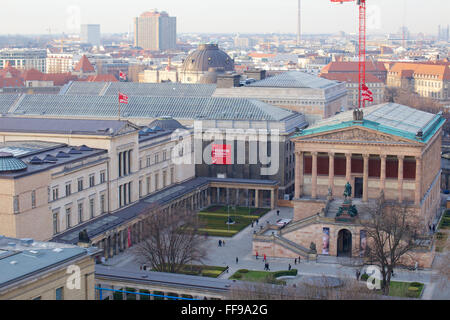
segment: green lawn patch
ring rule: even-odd
[[[197,265],[187,265],[182,268],[180,272],[177,273],[181,274],[199,276],[209,277],[214,278],[216,278],[226,270],[226,267],[215,266]]]
[[[403,282],[391,281],[390,286],[390,290],[389,295],[392,296],[401,297],[416,298],[420,298],[421,295],[424,287],[424,284],[415,282],[412,283],[408,282]]]
[[[282,280],[276,280],[276,278],[283,276],[296,276],[298,271],[295,269],[288,271],[266,272],[268,271],[253,271],[245,269],[241,269],[234,274],[229,278],[232,280],[238,280],[254,282],[259,282],[275,284],[286,284],[286,282]]]
[[[225,237],[231,237],[239,232],[268,212],[269,209],[250,208],[242,207],[236,207],[236,211],[230,207],[229,214],[226,206],[214,206],[199,212],[200,222],[205,226],[199,230],[202,235]],[[228,216],[236,223],[228,225],[227,226]]]
[[[439,229],[450,229],[450,210],[446,210],[440,224]]]

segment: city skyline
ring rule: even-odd
[[[1,29],[0,34],[42,34],[79,33],[79,25],[90,23],[101,24],[103,33],[121,33],[132,32],[132,18],[154,8],[167,12],[178,19],[177,33],[290,33],[295,34],[297,29],[297,1],[291,0],[280,3],[253,0],[242,2],[235,0],[229,0],[225,7],[218,1],[207,1],[193,0],[188,5],[185,1],[177,0],[166,1],[156,0],[151,3],[152,7],[137,0],[128,0],[125,7],[120,1],[103,1],[90,2],[85,0],[71,1],[58,1],[42,0],[38,5],[28,0],[26,6],[13,2],[4,3],[2,12],[20,12],[22,16],[7,14],[1,17],[5,27]],[[439,0],[429,0],[426,7],[418,0],[398,1],[394,4],[387,0],[373,0],[368,3],[368,33],[393,33],[398,31],[404,23],[412,33],[437,33],[438,25],[448,25],[449,21],[445,13],[450,11],[450,2]],[[302,4],[302,33],[309,34],[335,33],[341,31],[349,33],[357,33],[357,12],[356,3],[334,4],[327,0],[314,1],[304,0]],[[28,23],[21,23],[21,17],[27,19]],[[437,7],[442,8],[437,12],[432,11]],[[98,18],[98,12],[103,12],[102,16]],[[53,10],[46,10],[51,6]]]

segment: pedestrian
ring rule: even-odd
[[[253,229],[254,225],[254,221],[252,221],[251,226]]]
[[[238,264],[238,257],[236,257],[236,264]]]
[[[299,255],[298,259],[298,263],[299,265],[301,261],[301,257]]]
[[[264,254],[264,260],[263,258],[264,262],[268,261],[266,259],[266,254]]]
[[[295,258],[295,266],[297,263],[297,258]]]
[[[226,267],[226,272],[229,273],[229,266]]]
[[[218,246],[221,247],[222,246],[222,242],[220,239],[218,242]]]
[[[141,264],[140,266],[140,270],[144,269],[143,268]]]
[[[259,223],[259,219],[257,219],[256,222],[257,226]]]
[[[291,268],[291,264],[289,264],[288,269],[288,271],[290,271],[292,267]]]
[[[256,251],[256,260],[258,260],[258,251]]]
[[[222,244],[224,247],[225,245],[225,241],[223,239]]]
[[[279,216],[280,212],[281,211],[277,210],[277,216]]]
[[[434,223],[432,228],[433,232],[434,234],[436,230],[436,226]]]
[[[394,270],[392,268],[391,272],[391,276],[394,277]]]
[[[356,272],[356,280],[359,281],[360,276],[360,272],[358,269]]]

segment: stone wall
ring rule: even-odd
[[[295,222],[314,215],[321,212],[325,207],[326,205],[326,201],[324,200],[311,200],[302,199],[298,200],[294,200],[294,214],[293,221]]]

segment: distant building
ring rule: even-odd
[[[349,73],[358,74],[359,72],[359,66],[358,62],[330,62],[326,67],[321,70],[321,74],[342,73],[351,74]],[[370,61],[366,61],[366,74],[371,74],[375,76],[385,83],[387,76],[387,70],[383,62]]]
[[[142,14],[134,19],[134,34],[135,32],[134,43],[135,47],[140,47],[145,50],[162,51],[176,49],[177,32],[176,31],[176,17],[171,17],[165,12],[160,12],[153,10]]]
[[[330,73],[326,74],[322,74],[321,77],[331,80],[334,80],[346,83],[346,87],[348,91],[347,99],[348,101],[348,107],[351,109],[358,107],[359,81],[358,74],[350,73]],[[366,84],[367,86],[373,94],[373,102],[366,101],[365,106],[375,105],[384,102],[385,90],[385,86],[383,82],[378,78],[371,74],[366,74]]]
[[[95,258],[101,251],[95,247],[85,248],[72,245],[48,242],[38,242],[32,239],[22,239],[10,238],[0,235],[0,300],[95,300]],[[78,267],[80,274],[79,288],[76,288],[76,281],[71,282],[72,288],[68,286],[69,277],[78,269],[72,267]]]
[[[450,98],[450,63],[396,63],[389,71],[387,81],[387,86],[390,87],[408,89],[418,94],[423,97],[431,98],[440,101],[447,102]]]
[[[98,24],[82,24],[81,27],[80,39],[81,43],[86,44],[90,44],[93,46],[97,46],[97,47],[101,45],[101,38],[100,25]]]
[[[46,72],[49,73],[66,73],[71,71],[71,68],[73,60],[73,54],[65,53],[48,53],[46,61]]]
[[[90,62],[86,55],[83,55],[83,56],[75,67],[72,74],[76,75],[81,78],[89,76],[95,76],[97,73],[94,67]]]
[[[44,49],[0,49],[0,69],[4,69],[7,64],[12,67],[19,69],[35,69],[41,72],[46,73],[46,67],[47,51]]]

